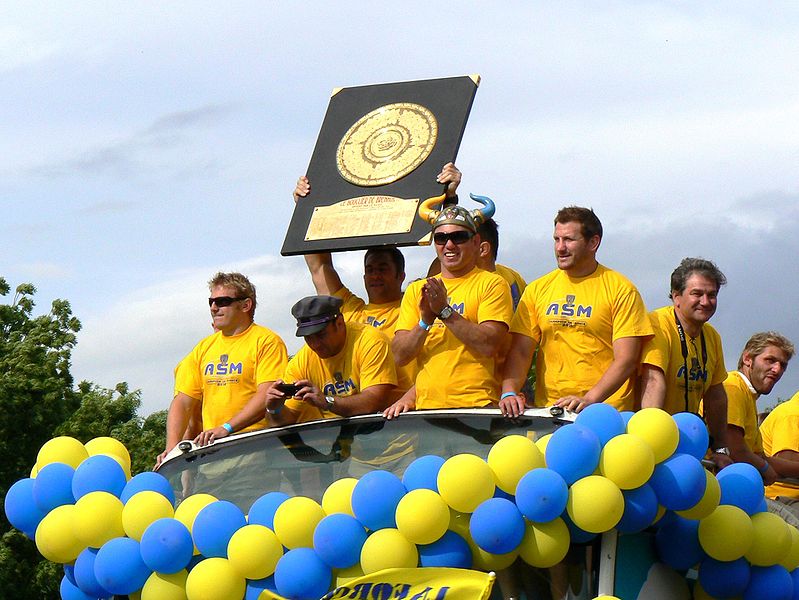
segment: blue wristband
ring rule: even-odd
[[[768,471],[769,465],[768,461],[764,459],[764,463],[762,467],[757,467],[760,473],[764,474]]]
[[[423,330],[428,331],[430,330],[431,326],[432,325],[427,324],[424,320],[420,318],[419,323],[419,325]]]
[[[222,426],[229,434],[232,434],[233,432],[233,428],[230,424],[230,423],[225,422]]]
[[[519,395],[515,392],[506,392],[502,394],[501,393],[500,400],[510,397],[513,397]]]

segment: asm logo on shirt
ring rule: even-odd
[[[451,307],[453,311],[458,313],[462,316],[464,315],[465,307],[465,301],[457,304],[452,303],[451,297],[448,297],[447,300],[448,303]]]
[[[345,381],[328,382],[324,385],[323,392],[324,395],[347,395],[351,392],[357,392],[357,389],[352,379],[350,378]]]
[[[243,366],[241,362],[237,363],[229,363],[229,357],[226,353],[220,356],[218,363],[210,362],[205,365],[204,370],[204,375],[215,375],[242,374]]]
[[[368,316],[367,319],[366,323],[376,328],[382,327],[381,326],[385,323],[387,319],[379,320],[376,317],[372,316]]]
[[[553,315],[565,317],[570,317],[574,316],[579,317],[583,316],[587,318],[591,317],[592,305],[584,306],[580,304],[575,305],[575,301],[576,297],[573,295],[567,295],[564,303],[554,303],[550,304],[546,311],[546,316]]]
[[[698,363],[697,359],[693,359],[693,363],[688,373],[688,381],[697,381],[701,380],[705,382],[707,381],[708,375],[707,369],[703,369]],[[681,381],[685,379],[686,368],[683,364],[677,372],[677,380]]]

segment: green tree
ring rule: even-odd
[[[12,483],[30,471],[41,445],[53,436],[55,430],[79,405],[79,396],[72,390],[73,380],[69,369],[72,349],[76,342],[76,333],[80,328],[80,321],[72,316],[69,303],[64,300],[54,300],[49,314],[33,316],[35,287],[30,284],[22,284],[17,287],[11,304],[0,304],[0,422],[0,496],[4,496]],[[0,296],[7,296],[11,287],[0,277]],[[3,517],[2,532],[9,528]]]

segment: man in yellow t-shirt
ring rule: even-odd
[[[731,463],[726,441],[727,419],[727,400],[722,383],[727,377],[720,335],[708,322],[716,311],[718,294],[722,286],[726,284],[726,277],[712,261],[699,258],[684,258],[671,275],[669,296],[673,305],[655,310],[649,314],[656,335],[644,344],[641,363],[640,402],[642,408],[654,407],[663,409],[672,414],[685,411],[698,414],[701,401],[712,441],[713,457],[719,468]]]
[[[769,394],[784,373],[788,363],[794,353],[793,344],[785,337],[775,332],[762,332],[754,335],[747,341],[738,362],[738,370],[730,372],[723,385],[727,396],[727,442],[729,446],[731,458],[736,462],[747,462],[758,468],[766,485],[773,483],[779,476],[788,476],[780,458],[765,458],[761,435],[758,426],[756,401],[760,396]]]
[[[591,403],[606,402],[621,410],[633,408],[633,376],[636,371],[643,342],[652,335],[652,328],[639,292],[624,276],[599,264],[595,257],[603,235],[601,223],[592,210],[580,207],[567,207],[560,210],[555,219],[555,254],[559,268],[527,285],[511,324],[512,341],[503,370],[503,383],[500,407],[506,416],[516,416],[524,410],[525,398],[519,393],[528,373],[536,346],[540,349],[536,361],[535,406],[555,405],[578,412]]]
[[[201,446],[237,431],[258,429],[266,426],[264,408],[266,390],[283,372],[287,363],[287,349],[279,336],[270,330],[254,323],[256,300],[255,286],[241,273],[218,273],[209,282],[210,293],[209,304],[216,332],[199,342],[176,371],[175,394],[168,413],[166,450],[159,458],[159,462],[184,436],[192,414],[201,402],[202,431],[195,440]]]
[[[405,279],[405,259],[397,247],[375,247],[368,249],[364,257],[364,272],[363,279],[368,301],[364,301],[344,285],[334,266],[331,253],[306,254],[305,259],[317,294],[334,296],[343,299],[341,312],[347,322],[359,323],[373,327],[384,333],[391,342],[399,315],[402,296],[402,285]],[[447,198],[456,198],[456,191],[461,179],[461,172],[451,163],[447,163],[437,177],[437,181],[445,185]],[[417,368],[416,362],[412,361],[397,369],[398,383],[397,392],[404,392],[410,387],[415,379]],[[309,194],[311,187],[308,178],[303,176],[298,179],[293,195],[295,202]]]
[[[433,199],[424,202],[419,210],[421,216],[432,223],[434,244],[441,266],[441,275],[413,282],[405,292],[392,348],[396,362],[403,365],[412,360],[417,360],[420,370],[414,387],[384,413],[389,419],[414,408],[421,409],[487,406],[497,402],[498,386],[494,367],[512,316],[512,302],[508,284],[498,275],[476,267],[480,246],[480,239],[477,231],[479,223],[493,215],[494,205],[490,199],[472,196],[486,207],[470,212],[457,205],[447,205],[441,211],[430,208]]]
[[[799,478],[799,392],[788,401],[777,405],[768,415],[760,426],[763,450],[766,456],[779,459],[785,464],[780,464],[781,469],[779,474],[783,477]],[[791,507],[792,512],[799,518],[799,487],[776,482],[766,488],[766,494],[768,498],[779,501]]]
[[[384,335],[369,326],[345,321],[341,313],[342,300],[336,297],[322,295],[303,298],[292,307],[292,314],[297,320],[297,337],[304,337],[306,343],[289,362],[281,379],[267,392],[266,409],[272,424],[280,425],[339,416],[349,416],[382,411],[391,401],[391,393],[397,382],[396,372],[388,341]],[[281,389],[283,382],[296,385],[296,390],[287,391]]]

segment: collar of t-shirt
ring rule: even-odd
[[[757,397],[759,397],[759,394],[745,375],[740,371],[736,371],[736,372],[742,379],[745,383],[750,392],[756,396]]]

